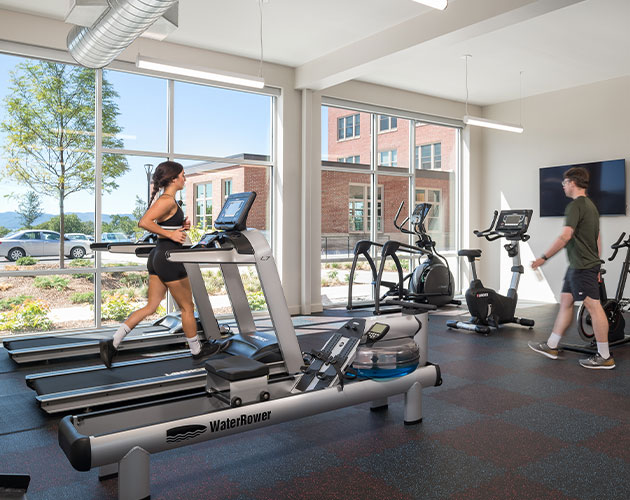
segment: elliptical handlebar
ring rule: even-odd
[[[408,234],[415,234],[414,232],[409,230],[404,227],[407,222],[409,221],[409,216],[405,217],[405,218],[401,224],[398,224],[398,218],[401,212],[405,202],[403,200],[400,205],[397,212],[395,217],[393,223],[396,228],[403,233]]]
[[[622,242],[622,241],[626,234],[625,232],[622,232],[618,239],[615,243],[611,245],[611,248],[615,250],[614,251],[612,255],[608,260],[610,261],[614,260],[619,249],[621,248],[630,246],[630,234],[628,237],[625,241]]]

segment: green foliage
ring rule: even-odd
[[[133,310],[133,306],[129,303],[130,299],[129,295],[116,293],[108,297],[106,301],[102,304],[101,311],[101,315],[102,319],[107,320],[124,321]]]
[[[215,273],[212,270],[202,271],[202,275],[206,289],[209,295],[215,296],[225,294],[225,290],[224,283],[221,271],[217,270]]]
[[[195,226],[191,226],[187,233],[192,243],[195,244],[200,241],[204,234],[212,229],[206,226],[202,226],[200,222]]]
[[[94,274],[90,273],[74,273],[70,276],[75,279],[85,279],[93,284],[94,280]]]
[[[83,222],[77,214],[65,214],[64,219],[64,225],[65,233],[76,233],[93,234],[94,230],[94,225],[92,221]],[[60,216],[57,215],[52,217],[48,220],[35,226],[35,228],[60,232]]]
[[[166,309],[161,303],[156,310],[156,314],[161,317],[162,316],[166,315]]]
[[[21,199],[20,203],[18,205],[17,213],[24,228],[31,229],[33,222],[44,213],[42,209],[41,202],[36,192],[34,191],[28,191]]]
[[[129,272],[124,274],[120,278],[120,283],[128,287],[139,287],[148,284],[149,276],[145,273]]]
[[[267,307],[263,291],[257,291],[248,293],[247,297],[249,306],[252,311],[258,311],[267,309]]]
[[[0,237],[3,237],[10,233],[12,230],[3,226],[0,226]]]
[[[94,303],[94,291],[89,291],[87,292],[77,292],[72,294],[70,298],[71,302],[75,304],[80,303]]]
[[[32,296],[28,295],[17,295],[19,296],[4,298],[6,299],[0,299],[0,311],[9,311],[12,307],[20,305],[27,300],[32,299]]]
[[[69,280],[68,278],[57,275],[51,276],[39,276],[35,277],[34,282],[34,286],[38,288],[47,289],[51,289],[53,288],[59,291],[65,290],[68,288]]]
[[[115,214],[111,216],[111,217],[109,222],[103,222],[102,227],[103,232],[121,232],[125,234],[135,234],[139,235],[144,232],[137,226],[137,220],[133,220],[128,216]]]
[[[132,212],[132,214],[135,220],[139,221],[147,210],[147,201],[142,199],[139,195],[136,195],[135,202],[135,206]]]
[[[16,265],[23,266],[29,266],[37,264],[38,260],[30,256],[26,256],[20,258],[15,261]]]
[[[50,308],[43,302],[39,300],[31,300],[29,299],[18,305],[13,306],[11,310],[0,313],[0,330],[6,330],[15,332],[20,331],[50,330],[54,324],[47,316]]]
[[[252,268],[248,268],[247,272],[241,274],[241,278],[246,292],[249,293],[254,293],[258,292],[262,290],[261,285],[259,279],[257,275]]]
[[[83,267],[92,267],[93,265],[92,261],[88,259],[74,259],[70,261],[69,267],[73,268],[78,267],[78,268]]]

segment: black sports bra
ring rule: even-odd
[[[177,209],[174,215],[167,219],[163,221],[157,222],[157,224],[163,227],[168,226],[173,227],[177,227],[182,226],[185,218],[184,213],[178,203],[177,205]]]

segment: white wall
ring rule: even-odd
[[[624,158],[628,169],[630,163],[630,76],[524,99],[522,104],[524,133],[520,134],[486,130],[482,134],[482,167],[479,172],[482,178],[485,194],[482,204],[478,206],[480,219],[488,219],[494,209],[500,209],[502,193],[511,208],[534,208],[534,214],[530,228],[531,240],[524,245],[523,260],[527,270],[518,293],[521,298],[534,300],[558,298],[567,262],[564,250],[546,263],[543,269],[545,281],[538,281],[529,267],[531,259],[544,253],[561,230],[564,220],[560,217],[539,217],[538,171],[540,167]],[[503,291],[507,286],[506,259],[499,259],[499,254],[506,255],[501,245],[496,242],[484,246],[481,275],[489,286],[496,287],[501,277]],[[610,246],[622,231],[630,232],[630,212],[627,216],[609,216],[601,218],[601,230],[605,259],[611,255]],[[484,108],[484,117],[511,122],[519,122],[519,102],[511,102]],[[609,294],[614,292],[624,253],[607,265]]]

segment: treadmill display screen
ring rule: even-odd
[[[241,208],[244,204],[244,200],[235,200],[229,202],[223,209],[223,215],[227,218],[232,218],[239,212]]]

